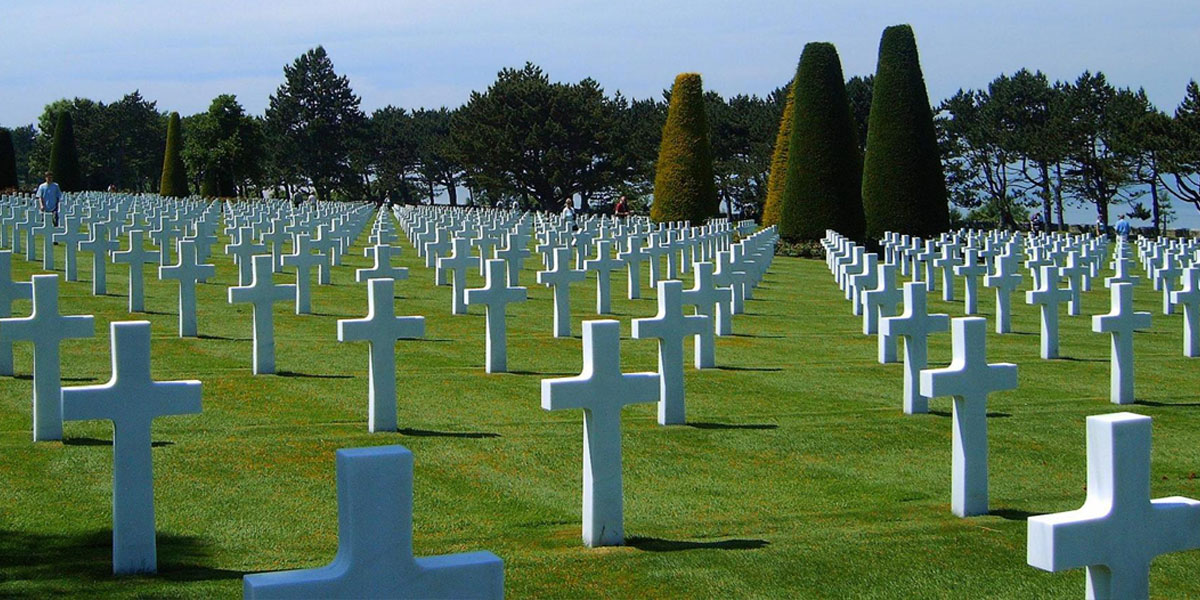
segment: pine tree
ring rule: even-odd
[[[16,160],[16,156],[11,134],[9,130],[5,128],[0,128],[0,191],[15,189],[18,187],[18,182]]]
[[[831,43],[813,42],[805,46],[796,74],[794,88],[794,113],[790,135],[786,177],[780,201],[780,236],[789,241],[808,241],[821,239],[827,229],[833,229],[854,239],[861,239],[864,227],[861,194],[861,160],[840,61],[835,47]]]
[[[80,168],[72,118],[70,112],[63,110],[58,115],[52,141],[49,168],[62,191],[80,191],[82,187],[82,176]]]
[[[948,198],[931,108],[919,63],[919,57],[912,29],[907,25],[896,25],[883,30],[869,118],[867,147],[863,171],[862,194],[868,240],[877,240],[887,231],[928,237],[949,229]]]
[[[172,112],[169,117],[166,138],[166,142],[159,195],[171,197],[184,197],[188,196],[187,175],[182,158],[182,141],[181,120],[178,112]]]
[[[651,218],[657,222],[687,221],[696,226],[720,212],[713,171],[713,156],[700,75],[695,73],[683,73],[677,76],[672,91],[657,162]]]
[[[771,167],[768,178],[767,193],[762,216],[762,225],[766,227],[779,224],[782,194],[787,175],[788,156],[792,126],[794,106],[794,80],[789,86],[786,100],[772,154]]]

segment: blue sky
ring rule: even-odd
[[[1195,0],[1016,0],[1001,2],[929,0],[763,1],[722,2],[707,0],[673,2],[618,0],[596,2],[530,0],[519,2],[448,0],[438,1],[332,0],[171,2],[160,0],[0,0],[0,126],[16,126],[33,122],[47,102],[80,95],[108,103],[137,88],[161,110],[192,114],[204,110],[215,95],[233,92],[251,113],[262,114],[269,96],[282,81],[282,68],[309,48],[322,44],[370,111],[389,104],[408,108],[461,105],[472,90],[485,90],[500,69],[535,62],[557,81],[594,77],[607,91],[638,98],[658,95],[680,71],[701,72],[706,87],[727,96],[738,93],[766,94],[790,79],[803,46],[812,40],[836,44],[847,76],[873,73],[881,29],[900,22],[914,26],[931,101],[938,102],[962,87],[983,87],[997,75],[1025,67],[1044,71],[1051,79],[1073,79],[1084,70],[1103,71],[1116,86],[1143,87],[1157,107],[1172,112],[1190,79],[1200,79],[1200,15]],[[1180,225],[1200,227],[1200,215],[1191,205],[1179,207]],[[1090,211],[1073,209],[1069,220],[1091,223]]]
[[[496,2],[451,0],[422,2],[373,0],[264,2],[216,0],[212,2],[5,0],[0,5],[0,21],[6,25],[0,44],[0,126],[31,123],[48,101],[78,95],[109,102],[136,88],[163,109],[188,114],[202,111],[216,94],[235,93],[250,112],[262,114],[268,96],[282,81],[282,67],[310,47],[324,44],[340,73],[347,75],[367,111],[389,104],[406,107],[458,105],[490,83],[499,69],[533,61],[557,81],[595,77],[607,89],[635,97],[657,95],[681,71],[699,71],[707,87],[723,94],[767,92],[789,80],[804,43],[830,40],[838,47],[847,76],[873,72],[880,32],[886,25],[907,22],[915,27],[931,98],[936,101],[963,87],[980,87],[1000,73],[1027,67],[1044,70],[1051,78],[1073,78],[1085,69],[1104,71],[1118,86],[1143,86],[1159,108],[1174,109],[1189,78],[1200,78],[1200,15],[1194,0],[1139,3],[1105,0],[979,2],[854,0],[842,2],[767,1],[753,2],[554,1]]]

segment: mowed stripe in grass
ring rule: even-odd
[[[367,344],[336,342],[336,320],[366,314],[366,285],[354,283],[354,268],[370,266],[361,253],[365,232],[327,286],[313,286],[313,316],[296,316],[291,305],[275,306],[278,376],[251,376],[250,311],[224,300],[237,275],[229,258],[216,254],[217,278],[198,288],[200,340],[176,338],[175,284],[147,277],[147,314],[127,314],[123,267],[109,269],[110,296],[92,298],[85,252],[79,283],[62,283],[64,313],[97,315],[97,338],[63,344],[65,385],[103,382],[109,378],[108,321],[145,318],[153,323],[153,373],[158,380],[196,378],[205,382],[203,414],[159,419],[153,428],[160,573],[154,577],[113,578],[110,574],[111,428],[105,423],[67,423],[65,443],[30,443],[30,380],[0,379],[0,557],[0,594],[135,597],[238,596],[242,573],[325,565],[336,551],[335,449],[401,443],[415,452],[415,550],[422,555],[489,549],[506,560],[506,590],[511,597],[660,597],[947,598],[1075,597],[1083,592],[1083,573],[1046,574],[1025,565],[1025,516],[1079,507],[1085,496],[1084,417],[1128,409],[1155,417],[1152,494],[1197,496],[1197,417],[1200,403],[1195,364],[1182,356],[1182,317],[1159,315],[1160,297],[1145,283],[1138,287],[1137,307],[1154,312],[1154,331],[1136,336],[1139,405],[1121,408],[1108,403],[1108,339],[1090,331],[1090,317],[1062,317],[1061,360],[1039,360],[1037,309],[1015,303],[1012,335],[988,334],[989,361],[1018,363],[1021,387],[989,399],[992,515],[964,520],[949,514],[950,400],[934,399],[929,416],[900,414],[901,366],[875,363],[875,347],[820,261],[779,258],[728,337],[717,339],[718,369],[698,371],[685,367],[689,426],[658,427],[653,404],[630,406],[622,413],[627,548],[587,549],[580,543],[582,414],[541,410],[539,380],[580,372],[580,319],[595,318],[594,279],[572,287],[573,338],[551,337],[551,290],[535,284],[536,255],[521,275],[531,301],[509,307],[509,374],[484,374],[483,311],[452,317],[449,287],[439,287],[406,242],[398,264],[410,268],[410,280],[397,282],[397,315],[426,315],[426,340],[400,341],[397,346],[400,433],[366,433]],[[625,275],[613,277],[615,317],[622,322],[622,366],[627,372],[655,370],[655,342],[628,339],[630,319],[655,314],[654,293],[635,301],[624,299]],[[1200,596],[1194,576],[1200,556],[1193,552],[1160,558],[1154,565],[1151,590],[1159,597]],[[1086,315],[1108,312],[1107,290],[1098,282],[1083,304]],[[930,338],[931,366],[949,362],[949,334]],[[958,315],[963,306],[934,294],[930,309]],[[17,373],[30,373],[30,348],[16,346]],[[41,265],[14,259],[14,276],[26,280]],[[980,310],[994,314],[993,295],[985,289]],[[26,300],[13,313],[29,313]]]

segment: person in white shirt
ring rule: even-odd
[[[575,231],[575,212],[573,202],[573,198],[569,198],[565,201],[561,216],[564,222],[569,226],[571,231]]]
[[[37,187],[36,193],[41,211],[52,213],[54,226],[57,227],[59,223],[59,208],[61,199],[63,194],[59,185],[53,181],[53,175],[49,170],[45,174],[45,181]]]

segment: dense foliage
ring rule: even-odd
[[[783,239],[793,242],[819,240],[829,228],[855,239],[861,239],[864,231],[864,217],[861,190],[862,159],[859,150],[839,57],[833,44],[813,42],[805,45],[794,82],[794,109],[787,153],[787,174],[783,186],[779,230]]]
[[[71,113],[64,109],[57,116],[51,148],[48,168],[63,191],[79,191],[84,189],[83,180],[81,175]]]
[[[946,184],[940,160],[937,138],[913,32],[907,24],[885,28],[880,44],[877,69],[874,79],[862,179],[862,196],[866,219],[866,236],[877,240],[887,231],[923,236],[935,235],[950,228]]]
[[[166,135],[166,143],[159,194],[170,197],[185,197],[189,195],[187,181],[186,168],[183,163],[182,154],[182,145],[181,118],[177,112],[172,112],[169,117]]]
[[[658,222],[686,221],[696,226],[718,213],[719,205],[713,170],[713,155],[701,78],[698,73],[681,73],[676,78],[672,89],[666,124],[663,129],[654,182],[654,202],[651,207],[651,218]]]
[[[0,128],[0,191],[15,189],[19,186],[17,171],[16,155],[11,133],[7,128]]]

